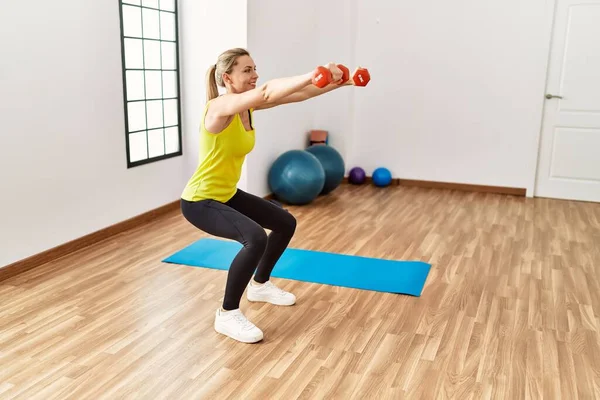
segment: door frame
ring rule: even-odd
[[[540,165],[541,143],[541,139],[545,125],[544,124],[544,118],[548,101],[545,97],[549,82],[549,67],[551,60],[554,33],[555,27],[556,9],[560,0],[547,0],[545,13],[546,17],[544,25],[543,68],[543,73],[544,77],[542,89],[539,94],[540,102],[536,105],[536,109],[539,110],[539,122],[537,132],[534,139],[533,148],[533,162],[526,190],[526,197],[536,197],[536,186]]]

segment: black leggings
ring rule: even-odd
[[[239,308],[240,299],[254,272],[256,270],[255,280],[260,283],[267,282],[276,263],[289,243],[296,229],[296,219],[287,211],[272,202],[250,194],[238,189],[236,193],[228,202],[224,203],[214,200],[204,200],[196,202],[192,202],[182,199],[181,204],[182,213],[187,220],[202,231],[215,236],[231,239],[239,242],[244,246],[234,259],[229,269],[226,286],[223,307],[226,311]],[[271,232],[268,236],[263,228],[269,229]]]

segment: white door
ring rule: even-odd
[[[600,0],[557,0],[550,55],[547,85],[536,182],[535,196],[600,202]]]

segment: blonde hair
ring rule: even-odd
[[[210,66],[206,74],[206,88],[207,92],[206,99],[207,102],[219,96],[218,86],[225,87],[222,76],[225,73],[231,73],[233,68],[236,64],[239,57],[247,55],[250,55],[248,51],[242,48],[234,48],[226,51],[219,55],[218,59],[216,64]]]

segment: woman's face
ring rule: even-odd
[[[224,74],[224,81],[231,87],[231,91],[235,93],[241,93],[255,88],[258,80],[258,75],[256,72],[256,65],[250,56],[245,55],[238,58],[236,64],[234,65],[230,74]]]

